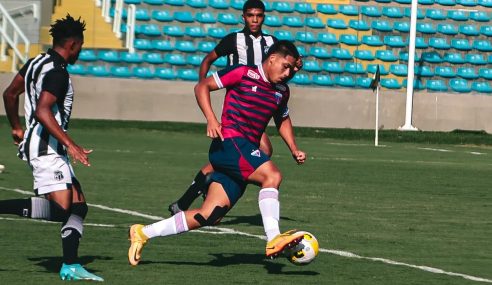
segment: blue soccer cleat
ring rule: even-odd
[[[101,282],[105,280],[104,279],[96,275],[89,272],[79,264],[72,264],[68,265],[64,263],[63,264],[60,271],[60,277],[62,280],[66,280],[68,281],[72,280],[76,281],[78,280],[99,281]]]

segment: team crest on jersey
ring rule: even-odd
[[[247,76],[256,80],[258,80],[260,77],[261,76],[252,70],[248,70],[247,75]]]
[[[287,90],[285,86],[286,85],[278,84],[276,86],[277,89],[283,92],[285,92]]]
[[[54,174],[54,179],[58,181],[61,181],[64,177],[62,172],[60,171],[55,171]]]
[[[251,153],[252,156],[259,157],[261,156],[261,153],[259,149],[255,149],[257,150],[253,150]]]
[[[283,95],[279,92],[275,92],[274,96],[275,94],[276,103],[279,104],[282,99]]]

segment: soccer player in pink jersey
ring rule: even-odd
[[[280,135],[289,148],[294,159],[299,164],[304,164],[307,155],[297,147],[289,114],[288,103],[290,93],[289,88],[285,83],[291,78],[300,57],[296,48],[290,41],[279,41],[270,48],[265,60],[259,66],[248,66],[238,65],[222,70],[199,82],[195,87],[195,94],[198,103],[207,121],[207,136],[212,138],[209,154],[209,159],[214,169],[206,198],[200,208],[180,212],[169,218],[146,226],[138,224],[132,225],[130,229],[130,245],[128,256],[131,265],[136,265],[140,262],[142,249],[149,239],[159,236],[166,236],[178,234],[205,226],[216,225],[234,205],[243,194],[247,184],[255,184],[261,187],[259,194],[259,207],[267,239],[266,256],[272,258],[277,257],[287,248],[297,244],[304,236],[293,230],[281,234],[279,227],[280,206],[278,198],[282,175],[280,171],[267,155],[259,149],[260,139],[269,121],[273,117]],[[220,123],[212,108],[209,93],[222,88],[227,89]]]

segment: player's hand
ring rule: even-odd
[[[81,163],[86,166],[90,166],[89,157],[88,159],[88,154],[92,153],[92,150],[88,150],[74,144],[67,147],[67,151],[70,156],[72,157],[74,165],[78,160]]]
[[[12,129],[11,134],[14,141],[14,144],[17,145],[23,140],[24,136],[24,130],[22,129]]]
[[[295,161],[296,159],[297,164],[303,164],[305,162],[306,158],[306,153],[302,151],[298,150],[297,150],[293,152],[292,155],[294,159]]]
[[[222,142],[223,140],[223,136],[221,132],[221,124],[216,120],[212,120],[207,122],[207,136],[213,139],[219,138],[219,136]]]

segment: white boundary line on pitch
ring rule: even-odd
[[[344,251],[320,248],[320,252],[324,252],[344,257],[375,261],[387,264],[408,267],[432,273],[460,277],[468,280],[488,283],[492,283],[492,280],[460,273],[445,271],[441,269],[427,266],[415,265],[391,260],[386,258],[370,257],[361,256],[350,252]],[[206,227],[207,231],[203,230],[195,230],[192,232],[197,232],[209,234],[232,234],[262,239],[266,238],[262,235],[256,235],[238,231],[233,229],[217,227]],[[163,217],[149,215],[134,211],[109,207],[102,205],[88,203],[89,206],[104,210],[146,218],[150,220],[159,220],[166,219]],[[3,190],[15,192],[26,195],[33,195],[33,193],[26,190],[6,188],[0,186],[0,190]],[[86,224],[88,225],[102,227],[116,227],[115,225],[95,224]],[[16,220],[18,219],[1,218],[1,220]]]

